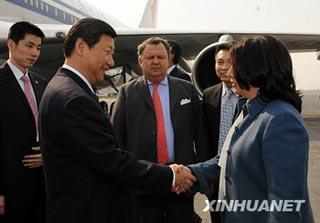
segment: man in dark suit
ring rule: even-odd
[[[104,79],[105,72],[113,65],[114,39],[116,34],[113,28],[103,21],[92,18],[86,18],[80,20],[72,26],[65,39],[64,50],[66,59],[64,64],[49,83],[44,93],[40,106],[40,121],[41,147],[43,154],[48,205],[47,206],[47,223],[86,223],[90,222],[103,223],[132,222],[131,190],[128,186],[147,189],[161,193],[169,192],[174,182],[185,188],[192,183],[193,177],[190,172],[174,174],[174,166],[170,167],[137,160],[133,155],[120,149],[114,136],[111,124],[94,93],[92,86]]]
[[[178,66],[179,60],[181,59],[182,47],[180,43],[174,40],[168,40],[168,43],[170,47],[169,62],[168,74],[173,77],[179,78],[191,82],[191,78],[190,77],[183,69]]]
[[[40,50],[44,35],[42,31],[34,25],[27,22],[17,22],[10,29],[7,42],[7,46],[9,50],[9,58],[6,63],[0,67],[0,101],[1,105],[0,114],[0,222],[16,223],[25,222],[29,222],[40,223],[44,222],[45,210],[45,193],[42,164],[42,158],[39,149],[39,138],[37,126],[38,120],[38,104],[47,83],[40,77],[28,70],[37,60],[40,54]]]
[[[230,42],[231,43],[222,43],[216,47],[215,58],[215,70],[217,76],[222,82],[214,86],[207,88],[203,93],[203,108],[206,121],[208,124],[211,143],[211,158],[215,157],[222,148],[226,135],[223,135],[223,132],[228,132],[233,122],[226,123],[226,119],[221,112],[223,104],[228,101],[232,111],[232,122],[239,113],[240,113],[241,107],[245,102],[244,98],[239,100],[239,96],[233,93],[231,89],[232,87],[231,78],[226,74],[232,65],[230,54],[230,49],[234,43]],[[212,195],[208,200],[217,200],[218,194],[219,184],[215,183],[213,186],[213,190]],[[216,223],[217,222],[221,222],[220,212],[210,212],[212,220]],[[229,97],[227,95],[229,90],[231,94]],[[226,125],[224,129],[222,125]]]
[[[143,76],[126,84],[121,87],[114,109],[111,119],[113,123],[116,134],[127,150],[132,152],[142,159],[165,164],[176,163],[189,164],[208,159],[208,153],[206,130],[204,126],[201,105],[198,95],[191,83],[167,75],[169,48],[167,41],[158,37],[151,37],[138,46],[138,60],[143,72]],[[173,223],[184,222],[184,223],[193,222],[193,196],[178,195],[161,196],[142,191],[136,191],[137,204],[139,205],[141,214],[139,222]]]

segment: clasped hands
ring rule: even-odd
[[[175,183],[172,188],[172,192],[174,192],[177,194],[179,194],[188,191],[193,185],[196,181],[197,180],[195,176],[194,176],[189,168],[183,165],[173,164],[169,166],[174,170],[175,174]]]
[[[41,153],[37,153],[39,154],[32,154],[24,156],[24,160],[23,158],[22,162],[25,167],[33,168],[40,167],[43,163],[43,161]]]

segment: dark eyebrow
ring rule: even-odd
[[[34,46],[38,46],[36,47],[42,46],[42,43],[38,45],[35,43],[31,41],[30,41],[25,44],[30,44]]]
[[[116,48],[112,45],[107,45],[105,49],[111,50],[114,51],[115,49]]]

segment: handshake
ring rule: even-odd
[[[188,191],[193,185],[197,180],[195,176],[194,176],[189,168],[183,165],[173,164],[169,166],[174,170],[175,174],[175,182],[172,188],[172,192],[174,192],[177,194],[179,194]]]

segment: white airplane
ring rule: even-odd
[[[167,30],[154,28],[156,23],[157,11],[157,0],[148,0],[144,14],[140,24],[140,28],[129,28],[100,10],[81,0],[1,0],[0,6],[0,60],[4,61],[8,56],[6,41],[8,31],[10,26],[16,21],[25,20],[35,23],[44,31],[46,38],[39,60],[34,67],[35,72],[42,74],[45,78],[50,78],[63,63],[64,59],[62,45],[64,37],[70,28],[71,24],[80,19],[86,17],[93,17],[101,19],[107,22],[114,27],[118,35],[116,42],[115,61],[117,69],[111,70],[111,76],[106,76],[106,83],[114,87],[115,91],[117,86],[130,79],[140,72],[137,62],[137,45],[150,36],[158,35],[170,39],[178,40],[183,46],[183,57],[188,60],[195,59],[192,71],[192,78],[196,87],[200,94],[207,87],[217,83],[219,81],[215,78],[213,66],[214,51],[220,37],[224,34],[230,35],[236,40],[240,38],[257,34],[268,34],[276,37],[285,44],[291,52],[310,52],[314,51],[318,52],[318,59],[320,59],[320,33],[263,33],[253,30],[245,32],[241,32],[204,30]],[[185,62],[180,65],[190,73],[191,70]]]
[[[93,17],[101,19],[109,22],[111,26],[122,27],[126,27],[114,18],[111,17],[99,9],[90,5],[86,2],[82,0],[1,0],[0,20],[3,21],[14,22],[23,20],[41,24],[68,24],[70,25],[81,18],[88,17]]]

